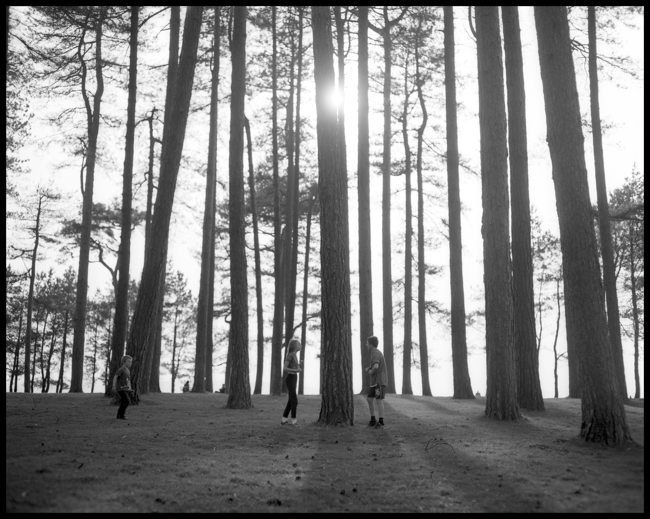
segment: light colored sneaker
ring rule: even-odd
[[[281,420],[281,424],[283,425],[288,423],[288,418],[284,417],[282,417]]]
[[[297,425],[297,419],[293,418],[290,423],[292,425]]]

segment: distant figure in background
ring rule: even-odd
[[[125,419],[125,412],[130,403],[130,394],[132,391],[130,377],[130,369],[133,360],[131,356],[127,355],[124,355],[121,360],[121,365],[114,376],[113,383],[113,390],[118,393],[120,400],[120,404],[117,413],[117,419]]]
[[[387,374],[385,360],[383,354],[377,349],[378,345],[378,338],[375,336],[369,336],[366,342],[366,346],[370,353],[370,365],[366,368],[366,372],[370,375],[370,384],[367,398],[370,414],[369,426],[377,428],[383,428],[384,424],[384,406],[385,390],[387,383]],[[374,407],[376,401],[379,420],[376,419]]]
[[[286,424],[297,425],[297,420],[296,415],[298,402],[296,389],[297,383],[297,376],[301,371],[300,364],[296,353],[301,349],[301,345],[300,341],[296,339],[291,339],[288,346],[284,364],[284,375],[286,382],[288,393],[288,401],[282,416],[281,424]],[[291,422],[288,421],[289,413],[291,413]]]
[[[220,393],[224,393],[226,392],[225,383],[224,383],[218,391]]]
[[[190,380],[186,381],[182,389],[183,392],[190,392],[189,381]]]

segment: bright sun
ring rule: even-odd
[[[328,99],[328,103],[330,107],[334,109],[338,109],[342,106],[343,102],[343,96],[341,95],[338,86],[329,91]]]

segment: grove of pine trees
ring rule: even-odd
[[[321,395],[320,425],[355,425],[354,394],[367,391],[365,340],[370,334],[379,337],[388,372],[387,392],[472,399],[485,390],[485,415],[496,420],[518,420],[522,409],[544,411],[544,398],[559,397],[560,386],[582,401],[581,437],[614,446],[630,441],[623,403],[643,394],[643,166],[612,172],[604,166],[612,145],[602,90],[622,76],[634,84],[639,66],[616,39],[617,30],[642,31],[642,10],[618,7],[504,7],[356,6],[12,6],[7,8],[6,391],[99,392],[112,397],[111,380],[124,354],[131,355],[136,400],[169,387],[173,393],[189,380],[192,392],[211,392],[223,383],[229,408],[252,408],[252,394],[283,394],[282,365],[289,339],[301,339],[299,390]],[[553,195],[534,191],[545,176]],[[557,231],[543,227],[540,212],[557,225]],[[531,118],[531,104],[543,111],[544,121]],[[541,123],[546,141],[533,138]]]

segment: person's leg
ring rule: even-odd
[[[297,375],[292,375],[287,378],[287,388],[289,393],[289,397],[290,409],[292,421],[295,422],[298,402],[297,395]]]
[[[370,388],[369,393],[366,397],[368,404],[370,415],[370,420],[369,425],[373,425],[377,422],[376,421],[374,406],[374,388]],[[371,391],[372,395],[370,393]]]
[[[376,400],[377,407],[378,413],[378,419],[380,423],[383,423],[384,413],[384,400],[381,398],[377,399]]]
[[[289,395],[288,400],[282,415],[282,423],[285,423],[287,420],[291,407],[291,399]]]
[[[125,391],[118,391],[118,393],[120,400],[120,404],[117,413],[117,418],[121,418],[119,419],[125,418],[125,411],[128,406],[129,402],[128,400],[128,396]]]
[[[385,386],[381,385],[383,386],[379,386],[379,392],[377,396],[376,401],[378,412],[378,421],[377,426],[380,427],[384,425],[384,406],[385,390]]]

